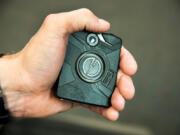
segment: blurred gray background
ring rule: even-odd
[[[137,74],[133,78],[136,89],[136,94],[133,100],[127,102],[125,110],[120,113],[120,119],[116,122],[109,122],[96,114],[82,108],[76,108],[66,113],[59,114],[48,118],[40,119],[13,119],[5,129],[4,134],[11,135],[17,134],[36,135],[53,135],[60,134],[75,135],[88,134],[104,135],[108,134],[127,135],[180,135],[180,82],[179,78],[180,72],[180,0],[120,0],[75,0],[0,0],[0,52],[15,52],[20,50],[25,46],[28,41],[38,29],[47,15],[52,13],[68,11],[84,7],[91,9],[96,15],[107,20],[111,23],[111,28],[110,32],[120,36],[123,40],[124,46],[130,50],[137,60],[139,67]]]

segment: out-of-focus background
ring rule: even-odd
[[[40,119],[13,119],[11,123],[8,124],[4,130],[4,135],[61,135],[92,135],[90,134],[98,135],[168,135],[180,135],[180,80],[179,78],[180,72],[180,0],[127,0],[51,0],[0,0],[0,52],[15,52],[20,50],[25,46],[28,41],[38,29],[47,15],[51,13],[61,12],[73,10],[84,7],[91,9],[96,15],[107,20],[111,23],[111,28],[110,32],[120,36],[123,40],[125,47],[129,49],[133,54],[138,62],[139,68],[138,72],[133,78],[136,88],[136,94],[133,100],[127,102],[125,110],[120,113],[120,119],[116,122],[109,122],[98,115],[83,108],[75,108],[68,112],[59,114],[51,117]]]

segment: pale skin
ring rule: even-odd
[[[62,66],[66,51],[66,47],[69,35],[74,32],[86,29],[86,30],[94,32],[107,32],[110,28],[110,24],[106,21],[95,16],[90,10],[86,9],[80,9],[74,11],[62,13],[48,15],[44,21],[38,32],[34,35],[23,49],[15,54],[5,56],[0,59],[0,83],[3,90],[4,95],[6,103],[6,107],[10,110],[12,116],[17,117],[43,117],[66,111],[70,109],[75,106],[79,106],[80,105],[89,109],[101,115],[107,119],[113,121],[117,120],[119,116],[119,111],[123,110],[125,106],[125,101],[134,98],[135,90],[131,76],[135,74],[137,70],[137,65],[135,60],[129,51],[122,46],[118,74],[117,78],[116,87],[113,93],[111,100],[112,106],[108,108],[99,107],[75,103],[69,101],[61,100],[55,97],[53,93],[53,86],[57,78]]]

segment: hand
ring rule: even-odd
[[[31,39],[27,44],[24,49],[17,53],[12,55],[8,55],[4,57],[0,60],[0,68],[1,66],[0,76],[1,86],[2,86],[6,101],[6,104],[12,115],[16,117],[42,117],[54,114],[60,112],[67,111],[78,104],[72,102],[58,99],[54,96],[53,91],[53,86],[57,78],[62,66],[65,55],[68,38],[69,34],[78,31],[86,29],[86,30],[94,32],[106,32],[110,27],[109,23],[95,16],[90,10],[86,9],[81,9],[75,11],[63,13],[55,14],[48,15],[43,23],[41,27],[38,31]],[[134,74],[137,69],[137,65],[132,55],[123,47],[121,51],[119,69],[116,86],[111,100],[112,106],[108,108],[104,108],[87,105],[82,105],[100,114],[106,118],[110,120],[118,120],[118,111],[124,110],[125,103],[125,99],[130,99],[134,96],[135,90],[130,76]]]

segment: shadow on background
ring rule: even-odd
[[[15,134],[21,135],[25,135],[23,134],[30,135],[41,135],[39,134],[48,135],[54,135],[58,134],[69,135],[85,135],[83,134],[90,135],[94,134],[97,135],[153,135],[153,133],[147,128],[141,126],[133,125],[120,124],[111,122],[103,121],[95,119],[83,118],[79,116],[76,116],[66,115],[57,120],[57,116],[54,117],[54,119],[43,118],[33,119],[11,119],[11,122],[10,122],[6,125],[2,131],[1,135],[17,135]]]
[[[180,83],[179,79],[180,71],[180,57],[179,53],[180,47],[180,4],[179,0],[138,0],[134,1],[122,0],[118,1],[100,0],[93,0],[89,1],[81,0],[50,0],[52,1],[46,0],[0,0],[0,52],[8,52],[17,51],[23,48],[28,41],[37,30],[46,16],[51,13],[62,12],[76,9],[86,7],[90,9],[98,16],[111,22],[111,28],[110,32],[119,36],[123,39],[125,47],[129,49],[134,55],[137,60],[139,67],[138,73],[133,77],[136,88],[136,95],[134,100],[126,103],[126,109],[120,113],[120,119],[115,123],[124,123],[129,124],[142,125],[150,129],[154,134],[161,135],[179,135],[180,133],[179,126],[180,128]],[[86,132],[80,127],[74,127],[71,125],[65,125],[44,119],[43,120],[39,119],[34,122],[29,120],[12,121],[5,131],[10,132],[17,131],[16,135],[22,131],[24,134],[33,133],[34,130],[40,134],[51,133],[56,135],[62,130],[67,129],[68,126],[72,127],[73,134],[79,133],[82,134]],[[102,120],[102,118],[91,112],[81,108],[77,108],[68,112],[69,115],[77,115]],[[53,130],[47,130],[49,125]],[[90,129],[86,134],[91,133]],[[62,118],[57,116],[57,120]],[[98,130],[96,134],[101,134]],[[62,128],[57,126],[62,125]],[[96,121],[94,125],[96,127]],[[68,135],[70,132],[66,132]]]
[[[2,135],[119,135],[116,133],[107,132],[100,130],[94,130],[90,128],[86,127],[86,128],[79,126],[67,123],[54,121],[50,120],[42,119],[25,119],[23,120],[13,120],[13,122],[9,124],[4,128],[4,133],[3,131]]]

